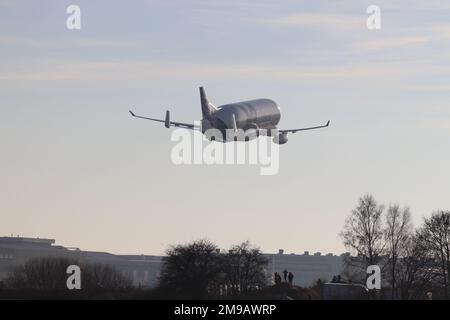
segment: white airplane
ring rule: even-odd
[[[273,142],[279,144],[285,144],[288,140],[288,134],[308,130],[318,129],[328,127],[330,123],[330,120],[324,125],[312,127],[293,129],[278,129],[277,126],[280,120],[281,115],[279,106],[273,100],[267,99],[258,99],[228,104],[216,107],[208,101],[203,87],[200,87],[200,93],[202,113],[203,117],[201,121],[201,126],[197,126],[192,124],[171,121],[170,116],[170,111],[166,110],[166,116],[164,120],[135,115],[131,110],[129,112],[133,117],[155,121],[164,123],[166,128],[177,127],[196,130],[201,130],[209,140],[225,142],[234,141],[248,141],[261,135],[274,136]],[[232,133],[242,132],[245,134],[234,134]]]

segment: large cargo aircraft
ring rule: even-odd
[[[330,123],[330,120],[324,125],[312,127],[293,129],[278,129],[277,126],[280,120],[281,115],[279,107],[274,100],[266,99],[258,99],[228,104],[217,107],[210,103],[206,95],[204,88],[200,87],[201,108],[203,117],[199,126],[193,124],[170,121],[170,111],[166,110],[166,116],[164,120],[140,116],[129,110],[133,117],[145,119],[164,123],[166,128],[177,127],[195,130],[201,130],[209,140],[224,142],[235,141],[248,141],[262,135],[273,136],[273,142],[279,144],[283,144],[287,142],[289,133],[295,133],[299,131],[318,129],[328,127]]]

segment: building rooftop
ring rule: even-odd
[[[50,246],[55,243],[55,239],[37,238],[32,238],[22,237],[16,236],[18,237],[0,237],[0,244],[28,244],[41,245],[46,246]]]

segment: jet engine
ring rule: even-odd
[[[280,134],[279,134],[273,138],[273,142],[277,144],[284,144],[288,141],[288,137],[287,133],[282,133]]]

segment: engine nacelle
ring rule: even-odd
[[[283,134],[279,134],[273,138],[273,142],[277,144],[284,144],[288,141],[288,137],[287,133],[281,133]]]

